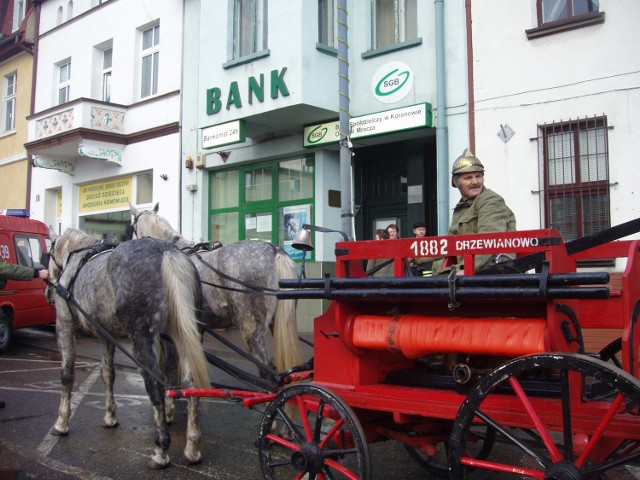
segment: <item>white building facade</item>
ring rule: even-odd
[[[635,155],[640,147],[640,137],[635,132],[640,121],[640,33],[635,25],[640,11],[640,3],[633,0],[542,1],[474,0],[472,4],[472,45],[473,95],[471,109],[474,119],[475,151],[486,167],[486,185],[502,194],[516,215],[518,229],[558,228],[565,242],[638,218],[640,207],[634,199],[639,190],[635,180]]]
[[[305,0],[289,2],[259,0],[238,2],[233,0],[222,2],[190,1],[185,2],[185,26],[183,104],[183,191],[182,232],[187,238],[220,240],[223,244],[250,237],[278,244],[299,261],[303,254],[291,246],[302,223],[341,230],[343,213],[339,124],[341,95],[348,96],[351,121],[351,178],[354,236],[358,239],[373,239],[375,230],[396,222],[403,235],[411,235],[413,221],[426,220],[435,235],[438,222],[437,182],[438,168],[437,123],[448,123],[444,138],[456,153],[468,145],[465,11],[463,2],[429,2],[425,0],[379,1],[345,1],[348,13],[342,21],[348,25],[348,92],[341,92],[338,20],[342,12],[339,0]],[[334,233],[315,233],[313,253],[308,253],[306,275],[314,277],[331,271],[335,262],[334,243],[342,238]],[[315,308],[297,312],[301,329],[310,331],[312,319],[323,311],[319,300]],[[438,88],[436,67],[438,52],[446,59],[446,75]],[[442,116],[437,111],[439,88],[447,92]],[[448,185],[448,162],[444,174]]]
[[[26,146],[33,165],[31,196],[31,215],[63,231],[69,227],[77,227],[108,241],[121,242],[130,218],[129,203],[144,207],[162,200],[164,215],[175,224],[179,224],[181,159],[180,148],[181,79],[183,11],[182,3],[163,0],[150,2],[125,0],[47,0],[41,3],[36,63],[37,77],[33,113],[29,118],[29,141]]]

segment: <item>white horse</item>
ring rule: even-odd
[[[210,388],[208,366],[201,344],[197,307],[201,298],[201,288],[197,272],[189,258],[173,245],[149,238],[121,243],[115,248],[108,250],[92,236],[71,228],[59,237],[51,227],[49,235],[53,243],[50,252],[49,272],[52,282],[47,290],[49,296],[56,294],[55,303],[57,315],[56,335],[62,358],[62,387],[59,415],[50,433],[54,435],[66,435],[69,431],[70,399],[74,381],[74,366],[76,351],[76,333],[81,331],[96,337],[103,347],[102,378],[105,385],[105,427],[114,427],[118,425],[113,394],[114,373],[113,364],[115,346],[113,339],[125,335],[131,340],[134,359],[138,365],[154,410],[155,432],[155,450],[148,464],[151,469],[165,468],[171,462],[167,453],[171,440],[168,429],[164,393],[168,381],[164,372],[170,372],[175,366],[159,358],[158,351],[170,351],[171,358],[178,359],[179,372],[184,385],[189,387]],[[184,457],[188,464],[200,462],[201,456],[198,445],[201,435],[198,423],[198,398],[189,398],[188,403],[188,422]],[[165,340],[166,333],[172,341]]]
[[[202,318],[213,328],[224,328],[234,325],[238,327],[246,348],[257,360],[281,373],[301,363],[301,356],[296,319],[296,300],[278,300],[275,296],[281,278],[297,278],[297,270],[294,262],[284,250],[270,243],[252,240],[243,240],[209,251],[204,251],[190,255],[201,277],[205,313]],[[165,218],[158,215],[159,204],[153,210],[141,211],[132,206],[134,238],[152,237],[171,242],[183,250],[191,250],[195,244],[187,240],[174,229]],[[273,336],[273,359],[267,347],[268,330]],[[268,373],[260,369],[261,376],[267,377]]]

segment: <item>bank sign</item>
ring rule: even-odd
[[[382,65],[375,73],[372,78],[371,89],[374,96],[378,101],[389,104],[398,102],[406,97],[412,89],[414,76],[409,66],[399,61],[393,61]]]
[[[350,138],[355,139],[420,128],[433,127],[432,106],[428,102],[410,106],[357,117],[350,118]],[[303,147],[315,147],[321,145],[335,143],[340,141],[340,121],[316,125],[304,127]]]

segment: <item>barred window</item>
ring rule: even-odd
[[[608,156],[608,144],[606,116],[539,126],[542,137],[543,145],[545,226],[557,229],[567,241],[595,233],[610,226],[610,202]]]

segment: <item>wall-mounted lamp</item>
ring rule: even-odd
[[[168,175],[166,174],[160,174],[159,176],[165,181],[169,180],[168,179]]]
[[[191,156],[187,156],[185,160],[185,168],[189,169],[193,169],[194,165],[194,164],[193,160]]]

